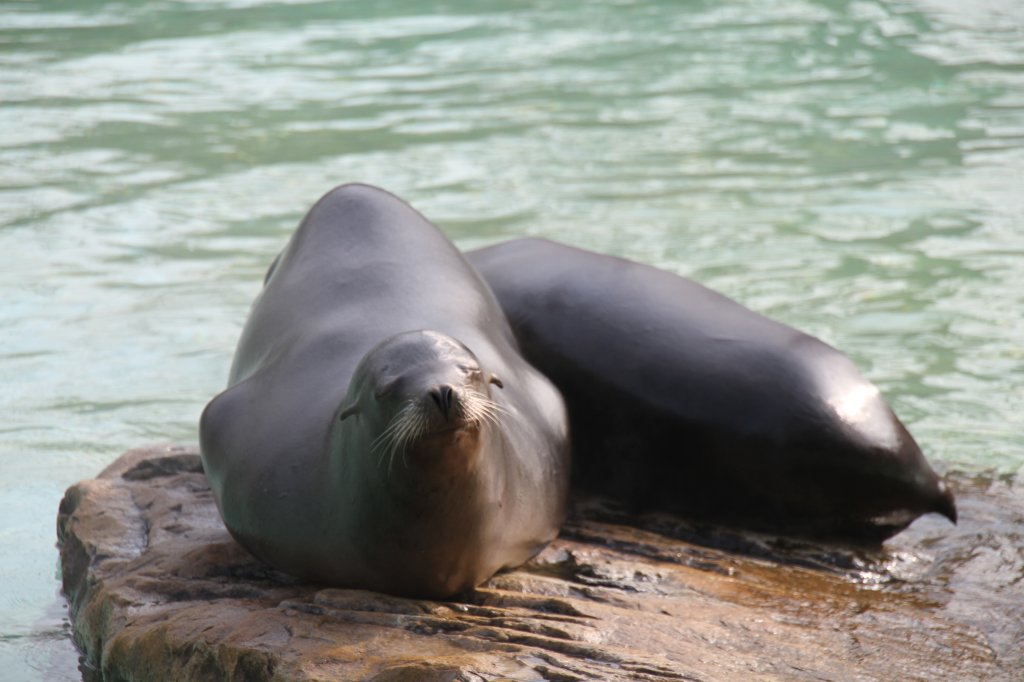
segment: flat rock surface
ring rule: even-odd
[[[496,576],[475,591],[449,602],[422,601],[300,583],[260,564],[230,538],[220,519],[195,449],[156,446],[127,452],[97,477],[70,487],[61,505],[58,523],[63,578],[86,679],[127,680],[607,680],[678,680],[797,679],[832,680],[1014,680],[1024,671],[1024,490],[1011,479],[953,477],[962,515],[957,528],[936,517],[921,519],[878,551],[823,546],[705,528],[657,515],[627,518],[594,500],[577,499],[561,537],[525,567]]]

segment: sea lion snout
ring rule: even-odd
[[[431,388],[428,392],[428,396],[437,408],[440,413],[447,421],[451,421],[453,417],[457,417],[461,415],[461,400],[457,391],[454,387],[448,384],[443,384]]]

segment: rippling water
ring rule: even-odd
[[[262,2],[258,0],[121,2],[0,2],[0,354],[2,453],[0,457],[0,668],[17,680],[78,676],[57,592],[54,515],[65,486],[96,471],[125,448],[152,441],[194,441],[197,413],[224,381],[236,336],[266,267],[308,205],[334,184],[354,180],[380,184],[411,201],[464,248],[527,233],[639,258],[695,278],[765,313],[807,330],[844,349],[884,391],[933,460],[958,468],[1017,471],[1024,463],[1024,6],[1014,0],[882,2],[497,2]]]

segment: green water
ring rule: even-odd
[[[5,680],[75,679],[78,674],[58,591],[54,517],[65,486],[94,473],[127,447],[155,441],[194,442],[200,408],[224,383],[234,343],[265,269],[305,210],[331,185],[356,180],[382,185],[410,201],[465,248],[521,234],[536,234],[648,261],[699,280],[766,314],[810,331],[846,351],[883,390],[933,460],[955,468],[1017,470],[1024,465],[1024,6],[1013,0],[888,2],[532,2],[457,0],[446,2],[109,2],[0,2],[0,622],[0,669]]]

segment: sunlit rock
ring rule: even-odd
[[[562,536],[526,567],[496,576],[472,593],[450,602],[423,601],[301,583],[263,566],[232,541],[221,523],[195,450],[163,447],[129,451],[102,473],[67,490],[58,521],[63,578],[87,679],[128,680],[433,680],[930,679],[1012,679],[1024,666],[1024,602],[1015,588],[1024,567],[1024,496],[1007,481],[956,479],[964,515],[955,532],[938,520],[921,519],[878,554],[694,527],[661,515],[629,520],[636,528],[594,500],[577,500]]]

